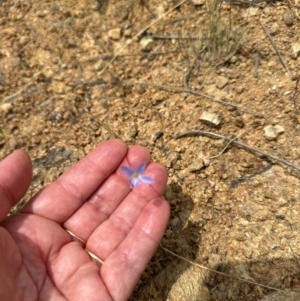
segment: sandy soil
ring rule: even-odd
[[[1,136],[0,145],[1,157],[17,148],[25,148],[32,157],[34,169],[34,181],[23,203],[38,190],[51,182],[103,140],[118,136],[130,145],[140,144],[150,149],[154,161],[159,161],[168,168],[169,178],[165,196],[171,205],[171,219],[162,244],[165,248],[197,264],[253,282],[246,282],[204,270],[180,259],[160,248],[150,263],[130,300],[299,300],[300,278],[300,266],[298,261],[300,232],[300,137],[299,98],[300,85],[297,80],[300,58],[291,52],[292,44],[299,44],[300,24],[297,16],[298,6],[287,12],[288,2],[261,2],[251,6],[246,3],[223,4],[217,11],[212,2],[186,1],[137,37],[139,32],[176,5],[177,1],[59,1],[1,0],[0,8],[0,125],[7,139],[7,144]],[[268,31],[288,69],[284,66],[262,27]],[[277,138],[266,137],[265,126],[271,126],[271,134],[280,129]],[[267,154],[259,154],[234,142],[240,142]],[[106,69],[109,62],[132,38],[132,41]],[[192,130],[199,132],[178,138],[177,134]],[[216,114],[208,120],[203,120],[203,112]],[[283,292],[253,284],[255,283],[279,289]],[[204,132],[214,133],[228,138],[215,137]],[[287,26],[292,15],[294,23]],[[214,124],[219,117],[221,121],[219,125]]]

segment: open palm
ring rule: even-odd
[[[48,300],[73,300],[127,300],[151,257],[154,253],[164,233],[169,216],[169,205],[161,196],[166,184],[167,176],[166,170],[159,164],[150,163],[150,154],[144,147],[136,146],[129,149],[121,140],[111,140],[101,144],[54,182],[34,196],[18,214],[5,218],[11,206],[18,202],[30,185],[32,172],[30,159],[24,151],[16,151],[0,163],[0,237],[0,300]],[[120,169],[121,166],[137,166],[143,162],[148,165],[146,174],[155,180],[154,184],[148,185],[143,183],[132,190],[127,179]],[[103,260],[105,264],[101,265],[91,259],[85,248]],[[85,246],[71,237],[66,230],[66,228],[86,242]]]

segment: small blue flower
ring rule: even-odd
[[[145,163],[141,163],[136,169],[129,168],[131,167],[122,166],[121,169],[125,175],[129,178],[128,180],[130,185],[134,188],[138,187],[141,183],[151,184],[155,182],[150,176],[147,176],[143,174],[146,168],[146,164]]]

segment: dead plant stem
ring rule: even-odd
[[[292,75],[288,67],[280,53],[274,41],[269,33],[267,29],[261,21],[260,22],[260,23],[265,33],[269,39],[275,51],[278,56],[280,61],[288,73],[290,78],[292,79]]]
[[[20,90],[13,94],[3,98],[1,102],[3,103],[7,103],[13,101],[14,99],[15,98],[21,94],[24,90],[32,84],[34,79],[40,74],[42,73],[40,72],[39,72],[35,74],[26,85],[21,88]]]
[[[231,143],[235,145],[251,151],[252,152],[262,155],[279,162],[290,167],[299,171],[300,171],[300,166],[296,165],[289,161],[280,158],[263,151],[257,148],[252,147],[246,144],[241,142],[235,141],[232,139],[222,135],[215,133],[206,131],[196,130],[189,130],[191,131],[187,131],[174,135],[173,138],[176,139],[188,136],[205,136],[217,138],[226,140],[227,141],[231,141]]]
[[[246,112],[254,115],[263,116],[260,112],[249,109],[245,107],[240,106],[234,103],[229,102],[218,99],[201,92],[190,89],[173,87],[171,86],[156,84],[139,82],[127,81],[116,81],[115,84],[126,85],[140,85],[164,90],[179,93],[186,93],[198,96],[201,96],[223,105],[230,106],[234,107],[244,112]]]

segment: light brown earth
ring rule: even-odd
[[[26,149],[32,157],[34,169],[34,181],[23,202],[40,189],[51,182],[99,143],[116,135],[131,145],[140,144],[150,149],[154,160],[165,165],[170,173],[165,195],[171,206],[171,217],[162,245],[173,252],[203,266],[257,283],[283,290],[284,293],[203,270],[172,255],[160,248],[148,266],[130,300],[276,300],[300,300],[300,279],[300,207],[300,128],[300,85],[297,80],[300,58],[292,58],[291,45],[300,42],[300,24],[296,14],[299,10],[297,2],[262,2],[251,6],[258,9],[253,17],[247,3],[222,4],[216,29],[226,32],[225,38],[203,40],[209,27],[213,33],[213,2],[203,2],[196,7],[192,1],[186,1],[132,41],[104,71],[111,58],[135,35],[173,7],[178,1],[54,1],[0,0],[0,124],[8,143],[1,137],[1,157],[17,148]],[[206,131],[237,139],[226,147],[229,141],[201,135],[174,138],[176,134],[190,130]],[[236,140],[297,165],[293,167],[234,145]],[[279,125],[285,129],[274,141],[266,140],[263,128],[268,125]],[[216,127],[198,120],[203,112],[216,113],[222,117],[222,123]],[[290,75],[279,59],[260,22],[266,27],[290,71]],[[287,26],[282,17],[289,3],[297,5],[292,9],[293,25]],[[141,50],[141,37],[156,36],[149,52]],[[206,94],[214,99],[189,93],[183,89],[189,89]],[[171,91],[157,84],[180,89]]]

